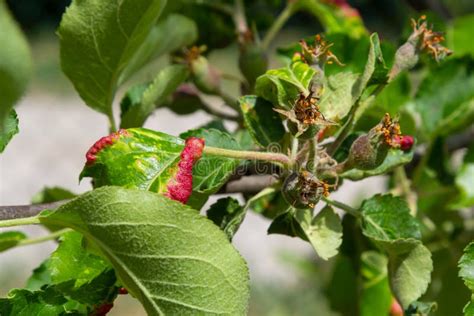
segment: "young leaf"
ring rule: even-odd
[[[12,114],[11,110],[13,106],[23,94],[26,88],[32,72],[32,63],[30,50],[27,41],[20,28],[14,20],[9,11],[6,2],[2,0],[0,3],[0,43],[5,43],[0,50],[0,146],[1,153],[9,139],[16,133],[17,129],[16,114]]]
[[[413,159],[414,151],[407,151],[407,152],[397,149],[390,149],[388,153],[381,165],[374,169],[368,170],[353,169],[346,171],[341,174],[341,177],[355,181],[361,180],[368,177],[380,175],[389,172],[397,167],[409,163]]]
[[[368,251],[361,254],[361,263],[362,287],[360,309],[361,307],[360,316],[383,315],[388,315],[392,301],[392,296],[388,280],[387,266],[388,260],[384,255],[374,251]]]
[[[153,27],[140,47],[135,53],[123,72],[123,78],[129,78],[131,75],[151,61],[159,57],[177,50],[180,48],[190,45],[196,40],[198,35],[197,31],[197,27],[194,21],[180,14],[170,14],[153,26]]]
[[[9,292],[7,298],[0,298],[0,315],[46,315],[51,316],[74,315],[88,315],[87,309],[74,301],[68,299],[53,286],[49,286],[37,291],[31,291],[24,289],[14,289]]]
[[[373,84],[381,84],[386,83],[387,79],[387,73],[388,69],[385,65],[385,63],[380,45],[378,34],[376,32],[370,36],[370,46],[368,58],[365,67],[364,71],[355,84],[352,92],[353,102],[354,103],[359,99],[363,92],[365,88]]]
[[[0,232],[0,252],[2,252],[9,249],[14,247],[22,240],[26,239],[27,237],[24,233],[17,231],[8,231],[4,232]]]
[[[413,107],[416,112],[420,115],[422,126],[420,130],[426,137],[430,138],[435,136],[446,135],[472,123],[474,116],[474,62],[471,57],[462,59],[452,59],[431,70],[422,82],[416,95]]]
[[[63,16],[59,29],[61,65],[64,72],[72,82],[83,100],[92,108],[109,116],[112,116],[112,104],[118,85],[126,79],[121,77],[126,66],[144,41],[160,14],[166,2],[162,0],[137,0],[111,1],[96,0],[86,1],[74,0]]]
[[[79,287],[97,277],[105,270],[109,268],[109,265],[101,258],[85,250],[82,245],[83,239],[83,235],[73,231],[64,234],[60,238],[60,243],[57,249],[52,254],[48,262],[47,266],[51,273],[51,279],[54,285],[64,282],[73,281],[73,287]]]
[[[428,249],[420,243],[421,233],[418,222],[410,214],[410,210],[406,202],[400,198],[389,195],[377,195],[369,199],[364,201],[361,207],[362,219],[363,219],[362,226],[363,234],[388,253],[389,257],[389,279],[391,288],[393,293],[404,308],[408,308],[409,304],[418,299],[426,290],[430,281],[433,268],[431,254]]]
[[[157,194],[138,190],[132,190],[116,187],[103,187],[87,193],[53,211],[44,212],[40,218],[42,223],[61,225],[72,228],[84,234],[88,240],[98,246],[111,263],[123,284],[144,306],[149,315],[159,315],[163,314],[178,315],[198,313],[225,314],[241,315],[246,313],[248,297],[248,270],[242,258],[228,241],[224,233],[206,218],[201,216],[194,210],[182,204]]]
[[[325,87],[320,103],[320,109],[326,118],[335,122],[339,122],[345,118],[350,111],[353,104],[353,96],[352,92],[354,85],[359,80],[359,75],[348,72],[342,72],[329,76],[325,81]]]
[[[137,98],[136,92],[144,89],[142,84],[132,87],[133,100],[131,100],[130,105],[126,110],[121,112],[121,121],[120,125],[122,128],[141,127],[145,122],[148,117],[155,109],[157,105],[161,105],[169,95],[175,91],[178,87],[186,78],[188,74],[187,68],[182,65],[170,65],[160,71],[153,81],[143,91],[141,95]]]
[[[231,197],[226,197],[218,200],[213,204],[212,204],[207,212],[207,217],[211,220],[224,231],[230,240],[231,240],[240,225],[241,221],[239,218],[243,213],[244,209],[237,200]]]
[[[425,246],[419,243],[416,246],[407,252],[398,255],[392,254],[389,255],[389,278],[391,287],[394,294],[401,305],[405,308],[411,303],[419,298],[426,290],[430,281],[430,275],[433,269],[433,265],[430,252]]]
[[[268,234],[283,234],[293,237],[297,236],[304,240],[309,241],[316,252],[322,259],[327,260],[338,253],[338,249],[342,242],[342,228],[339,216],[334,211],[331,207],[326,206],[313,218],[312,213],[312,209],[295,209],[291,207],[287,212],[281,214],[274,219],[268,230]]]
[[[9,114],[7,114],[7,115],[3,121],[3,131],[0,126],[0,153],[2,153],[14,135],[18,133],[19,131],[18,125],[19,123],[15,109],[11,109]]]
[[[46,187],[42,190],[34,195],[31,200],[32,205],[33,204],[37,204],[54,202],[62,200],[74,198],[77,195],[66,189],[59,187],[55,186],[57,187]]]
[[[470,290],[472,295],[471,300],[464,308],[464,312],[466,316],[470,316],[473,315],[474,309],[474,242],[472,242],[464,249],[464,253],[459,261],[458,265],[460,270],[459,271],[459,275],[463,280],[465,284]]]
[[[273,109],[272,104],[259,97],[248,95],[250,96],[244,96],[239,99],[241,109],[244,116],[245,123],[252,137],[256,143],[263,147],[267,147],[280,141],[283,137],[285,133],[285,129],[279,116]]]
[[[342,225],[339,217],[330,206],[326,206],[313,218],[311,218],[311,212],[307,212],[306,210],[297,210],[295,217],[305,235],[317,253],[322,259],[327,260],[338,253],[338,249],[342,242]]]
[[[379,194],[363,202],[361,209],[363,222],[362,226],[364,235],[376,241],[382,241],[380,243],[396,241],[402,239],[410,239],[417,240],[421,239],[421,233],[419,225],[416,219],[410,215],[410,210],[406,202],[402,199],[389,194],[385,195]]]
[[[196,164],[193,169],[193,191],[209,194],[215,193],[227,180],[235,169],[239,164],[239,160],[230,158],[211,156],[204,154]],[[199,129],[195,130],[191,130],[181,134],[180,137],[184,139],[192,136],[197,137],[204,138],[206,146],[209,146],[228,149],[239,150],[240,146],[230,135],[221,131],[214,129],[204,130],[206,129]]]
[[[474,181],[473,183],[474,175],[474,146],[471,146],[465,156],[463,164],[457,174],[455,179],[456,187],[459,189],[460,193],[454,206],[458,208],[463,207],[469,207],[474,206]]]
[[[299,93],[309,94],[309,86],[313,77],[316,73],[316,71],[308,65],[302,62],[295,62],[283,68],[269,70],[263,75],[258,78],[256,83],[255,90],[256,95],[270,101],[273,105],[288,109],[291,109]]]

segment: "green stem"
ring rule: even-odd
[[[341,202],[336,201],[323,197],[323,201],[344,211],[353,216],[358,218],[361,217],[361,213],[357,210],[348,205]]]
[[[113,113],[109,113],[107,116],[109,121],[109,130],[111,133],[117,131],[117,128],[114,116],[113,117]]]
[[[244,5],[243,0],[235,0],[235,6],[234,21],[236,28],[238,34],[241,34],[247,32],[248,28],[248,26],[245,14],[245,9]]]
[[[280,163],[286,166],[291,166],[292,164],[291,159],[287,156],[283,154],[278,153],[247,151],[231,150],[227,149],[205,146],[204,149],[204,153],[210,155],[224,157],[239,159],[252,160],[260,160],[273,162]]]
[[[295,11],[297,1],[288,1],[287,5],[284,9],[279,15],[274,22],[266,34],[262,42],[262,48],[264,51],[268,49],[269,46],[283,26],[294,13]]]
[[[41,237],[23,240],[19,242],[17,246],[23,246],[35,244],[55,239],[68,232],[73,230],[66,228]]]
[[[25,225],[38,224],[40,223],[39,217],[37,216],[32,216],[34,217],[19,218],[1,221],[0,222],[0,227],[9,227]]]

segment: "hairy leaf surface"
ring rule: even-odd
[[[75,229],[85,235],[87,239],[97,245],[114,267],[117,274],[124,285],[144,306],[149,315],[173,315],[224,314],[241,315],[246,313],[249,292],[248,285],[248,271],[243,259],[228,241],[224,233],[210,221],[187,206],[154,193],[115,187],[103,187],[87,193],[53,211],[46,212],[40,217],[43,223],[61,225]]]

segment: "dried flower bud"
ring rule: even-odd
[[[200,54],[205,49],[198,47],[194,46],[186,52],[185,60],[191,72],[192,78],[194,83],[198,89],[205,93],[210,94],[218,94],[220,90],[221,86],[221,76],[218,70],[211,65],[205,57]]]
[[[433,57],[437,62],[452,54],[452,51],[445,47],[441,44],[445,39],[442,33],[438,32],[434,32],[431,28],[429,28],[426,20],[426,16],[422,16],[418,21],[412,20],[413,31],[406,43],[401,46],[397,51],[395,57],[395,62],[392,70],[390,76],[392,78],[402,71],[411,69],[418,63],[420,53],[427,53]]]
[[[165,196],[185,204],[189,198],[192,192],[192,170],[195,163],[199,160],[202,155],[205,142],[203,138],[191,137],[186,140],[185,146],[181,154],[177,172],[167,185],[167,189]]]
[[[338,59],[331,51],[330,48],[333,44],[329,44],[322,36],[318,34],[315,37],[314,45],[309,45],[306,41],[302,40],[300,42],[301,48],[301,52],[300,56],[303,61],[310,65],[319,65],[322,69],[325,64],[331,64],[334,62],[339,65],[344,66]]]
[[[344,165],[346,169],[356,168],[362,170],[369,170],[378,167],[384,160],[390,148],[401,148],[401,142],[402,138],[398,120],[392,120],[389,114],[387,112],[380,123],[370,130],[368,134],[362,135],[353,142],[350,149],[348,158]],[[407,138],[407,143],[410,141]]]
[[[323,195],[329,195],[328,186],[325,182],[321,181],[311,173],[305,170],[299,173],[295,172],[291,173],[285,180],[282,191],[285,199],[289,204],[296,208],[313,208],[319,201]]]
[[[322,126],[334,125],[334,123],[325,119],[324,115],[320,111],[318,103],[320,99],[321,88],[317,93],[314,88],[310,88],[310,94],[306,96],[301,92],[292,109],[293,110],[288,111],[280,109],[273,109],[277,112],[285,116],[288,120],[288,128],[292,134],[301,139],[311,139],[316,135]]]

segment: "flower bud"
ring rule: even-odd
[[[370,170],[379,166],[384,160],[387,155],[390,148],[400,148],[403,150],[411,148],[413,144],[413,138],[408,135],[405,141],[403,136],[401,136],[400,126],[397,120],[392,120],[389,114],[387,112],[380,123],[370,130],[368,134],[359,136],[352,144],[350,148],[349,155],[345,163],[345,169],[356,168],[362,170]]]
[[[432,56],[437,62],[452,54],[452,51],[440,44],[445,40],[442,33],[436,32],[429,28],[426,20],[426,16],[422,16],[418,21],[412,20],[413,31],[406,43],[403,44],[397,51],[395,55],[395,62],[390,74],[390,78],[394,78],[400,72],[411,69],[418,63],[420,54],[422,53],[426,53]]]
[[[221,86],[221,76],[218,70],[211,65],[205,57],[201,55],[203,48],[196,47],[192,47],[189,51],[186,52],[186,61],[190,70],[192,79],[194,84],[199,90],[207,94],[219,94]]]
[[[292,206],[296,208],[313,208],[318,203],[322,196],[328,194],[328,188],[327,184],[319,179],[311,173],[305,170],[299,173],[295,172],[291,173],[285,180],[282,191],[285,200]]]
[[[260,75],[264,74],[267,69],[268,65],[268,59],[266,54],[262,49],[261,45],[255,42],[253,34],[249,31],[241,35],[240,44],[239,67],[242,74],[246,79],[250,87],[254,87],[256,80]]]

